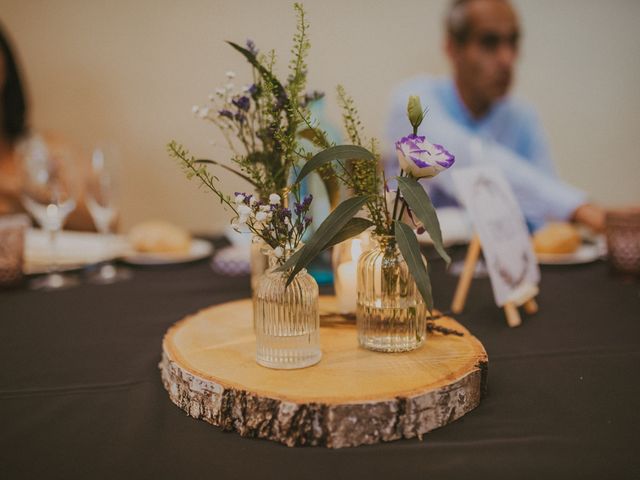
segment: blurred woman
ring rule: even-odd
[[[29,127],[28,118],[28,100],[17,62],[8,39],[0,25],[0,215],[25,211],[20,199],[24,181],[21,163],[20,147],[27,140],[36,136]],[[80,199],[78,206],[71,214],[67,221],[67,227],[79,229],[94,229],[93,224],[84,204]],[[73,149],[58,137],[50,134],[39,134],[51,151],[64,151],[73,154]],[[77,171],[73,173],[78,177],[82,177],[79,156],[74,154],[73,162]]]
[[[27,100],[16,62],[6,37],[0,28],[0,214],[10,213],[22,210],[19,200],[21,185],[21,176],[16,147],[21,139],[25,136],[28,130],[27,119]]]

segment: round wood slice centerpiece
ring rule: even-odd
[[[452,318],[438,318],[437,325],[463,332],[464,336],[429,334],[423,347],[410,352],[392,354],[369,351],[358,347],[355,322],[331,313],[334,303],[333,297],[320,297],[322,361],[314,366],[297,370],[275,370],[259,366],[255,360],[255,338],[252,326],[252,301],[248,299],[213,306],[183,319],[169,329],[163,341],[163,354],[160,366],[164,385],[172,401],[190,415],[229,431],[236,431],[243,436],[270,439],[291,446],[305,445],[338,448],[416,437],[456,420],[477,406],[486,388],[487,370],[487,355],[481,343]]]

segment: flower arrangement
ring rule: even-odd
[[[290,182],[291,173],[297,164],[309,160],[314,155],[301,147],[300,139],[305,138],[322,147],[330,146],[323,132],[316,128],[311,121],[309,107],[312,102],[322,98],[323,94],[315,91],[306,93],[307,73],[306,58],[309,50],[308,25],[303,7],[296,2],[297,28],[293,38],[292,56],[286,82],[280,81],[275,72],[276,56],[274,51],[264,54],[260,53],[253,41],[248,40],[244,47],[232,42],[226,42],[244,57],[252,67],[252,82],[238,90],[234,83],[236,73],[226,72],[226,84],[210,95],[207,105],[193,107],[193,113],[200,118],[213,124],[222,134],[231,153],[230,164],[210,159],[198,159],[176,141],[171,141],[167,146],[169,154],[179,162],[189,179],[196,177],[202,184],[216,195],[220,201],[233,215],[232,224],[238,229],[247,229],[277,252],[282,261],[299,246],[301,239],[312,220],[307,215],[312,197],[300,199],[299,184]],[[232,197],[220,188],[218,178],[207,169],[212,166],[232,172],[250,184],[255,193],[237,193]],[[338,187],[330,167],[319,170],[330,196],[336,197]],[[290,197],[293,201],[293,212],[287,208]]]
[[[254,195],[236,192],[235,197],[236,210],[238,215],[233,224],[236,229],[247,228],[256,236],[261,239],[271,248],[276,259],[284,261],[291,251],[295,250],[300,243],[303,235],[312,222],[312,218],[308,214],[312,200],[312,196],[308,195],[301,201],[294,201],[293,211],[284,206],[280,195],[274,193],[269,195],[268,202],[256,199]]]
[[[425,230],[429,233],[440,256],[449,264],[450,260],[443,246],[442,236],[436,212],[427,193],[419,183],[419,179],[432,177],[452,166],[455,161],[454,156],[440,145],[430,143],[417,133],[426,113],[422,107],[418,96],[409,97],[407,111],[412,133],[396,141],[396,151],[400,166],[395,193],[390,191],[387,181],[381,168],[375,140],[366,140],[362,134],[360,121],[352,99],[339,86],[338,95],[343,112],[343,119],[348,136],[353,144],[329,147],[313,157],[300,171],[296,181],[301,180],[315,169],[321,168],[329,164],[335,165],[335,174],[339,180],[350,188],[353,196],[342,203],[332,212],[302,248],[279,268],[284,271],[290,269],[289,281],[316,256],[325,249],[370,228],[378,235],[392,237],[400,250],[412,276],[429,311],[434,308],[428,271],[422,259],[415,229]],[[366,218],[357,215],[364,208]],[[390,193],[392,197],[392,205],[387,200]]]

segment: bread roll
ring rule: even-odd
[[[187,231],[180,227],[165,221],[152,220],[143,222],[133,227],[129,234],[129,239],[132,245],[138,252],[149,253],[174,253],[179,254],[189,252],[191,243],[191,236]]]
[[[569,254],[574,252],[581,246],[581,238],[577,229],[570,224],[566,223],[549,223],[544,227],[535,232],[533,239],[533,245],[536,253],[547,254]]]

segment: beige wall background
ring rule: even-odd
[[[237,84],[250,81],[250,69],[223,41],[227,39],[241,42],[251,37],[262,50],[276,49],[284,72],[295,24],[291,1],[275,0],[194,0],[183,2],[163,0],[112,1],[33,0],[0,0],[0,19],[18,51],[32,100],[32,123],[37,129],[56,130],[85,147],[97,141],[109,141],[119,146],[125,165],[122,223],[124,229],[146,218],[167,218],[199,232],[220,231],[228,219],[213,197],[186,180],[164,151],[167,141],[177,138],[195,153],[223,159],[228,153],[208,143],[218,138],[214,129],[191,115],[191,105],[206,103],[207,95],[225,82],[226,70],[238,72]],[[547,128],[559,171],[566,180],[590,192],[595,200],[609,206],[640,202],[640,36],[637,32],[640,4],[637,0],[516,0],[524,28],[524,43],[516,93],[536,104]],[[355,98],[369,133],[382,139],[389,90],[403,78],[423,71],[444,75],[449,68],[442,52],[442,18],[446,0],[385,1],[363,0],[313,0],[305,3],[311,25],[310,86],[329,93],[328,117],[338,122],[340,117],[334,101],[335,84],[342,83]],[[229,191],[247,188],[231,176],[219,174]]]

